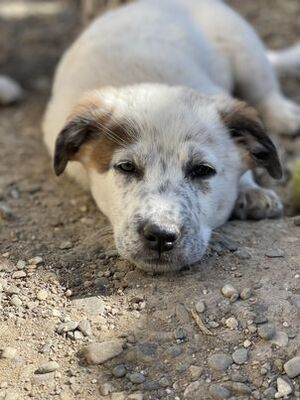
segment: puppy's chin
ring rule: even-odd
[[[175,262],[169,262],[157,260],[137,260],[131,260],[136,266],[137,267],[142,270],[147,272],[160,273],[173,272],[180,271],[184,266],[184,265],[174,261]]]

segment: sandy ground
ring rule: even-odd
[[[58,179],[54,176],[49,158],[41,140],[40,122],[50,88],[54,67],[61,54],[78,32],[79,14],[75,4],[67,1],[51,1],[62,8],[57,14],[30,15],[25,18],[0,15],[0,73],[8,73],[19,81],[26,90],[26,98],[22,103],[0,110],[0,204],[1,208],[0,233],[0,400],[89,399],[165,399],[275,399],[280,377],[292,391],[286,398],[300,399],[300,379],[288,377],[284,364],[299,353],[300,301],[300,230],[289,217],[277,221],[245,222],[232,221],[217,232],[206,258],[200,266],[171,275],[153,276],[135,270],[133,266],[118,258],[113,248],[110,230],[104,217],[99,213],[90,197],[65,177]],[[288,45],[299,39],[300,4],[298,0],[265,0],[246,2],[231,0],[232,4],[252,22],[267,43],[274,48]],[[88,350],[81,351],[90,343],[99,343],[122,339],[123,349],[119,355],[100,365],[87,365]],[[299,151],[299,142],[277,141],[281,143],[287,178],[276,187],[284,198],[290,215],[288,184],[289,166]],[[284,91],[300,103],[300,81],[288,79],[284,81]],[[220,291],[225,283],[231,283],[243,297],[232,303]],[[79,329],[78,324],[82,319],[89,329]],[[43,373],[37,370],[46,363]],[[214,362],[213,354],[221,356]]]

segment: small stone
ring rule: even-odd
[[[94,297],[90,297],[79,299],[74,299],[72,302],[75,307],[82,310],[88,314],[93,315],[103,315],[105,310],[105,305],[103,300],[99,297],[93,296]]]
[[[39,256],[36,256],[32,258],[27,262],[31,265],[39,265],[43,263],[43,258]]]
[[[12,220],[16,217],[15,216],[9,206],[2,202],[0,202],[0,218],[4,219],[5,220]],[[1,80],[1,76],[0,78]]]
[[[37,294],[37,296],[36,296],[38,300],[43,301],[44,301],[48,298],[48,294],[47,290],[43,289],[41,289]]]
[[[280,347],[285,347],[288,345],[289,339],[287,333],[283,331],[280,331],[276,332],[275,336],[271,339],[271,343],[276,345]]]
[[[25,268],[26,266],[26,264],[24,260],[19,260],[16,265],[16,268],[19,270],[21,270]]]
[[[21,87],[18,82],[7,76],[1,74],[0,79],[0,104],[3,105],[8,105],[16,102],[22,99],[24,95],[23,91]]]
[[[115,391],[116,391],[116,390],[112,384],[110,383],[104,383],[99,386],[99,391],[102,396],[107,396],[111,393]]]
[[[203,389],[203,383],[199,381],[195,381],[187,386],[184,392],[183,397],[184,399],[189,400],[195,400],[199,398],[200,400],[201,393]]]
[[[81,331],[76,330],[76,332],[75,330],[73,334],[74,336],[74,340],[83,340],[84,336]]]
[[[13,295],[10,300],[11,305],[15,306],[16,307],[21,307],[22,305],[22,301],[17,295]]]
[[[78,326],[78,322],[72,321],[67,321],[67,322],[59,324],[56,329],[56,332],[60,334],[67,333],[65,332],[75,331],[75,330]]]
[[[195,304],[195,308],[198,313],[204,313],[206,309],[206,306],[204,301],[200,300]]]
[[[44,374],[52,372],[57,370],[58,368],[59,370],[59,364],[55,361],[50,361],[40,366],[35,372],[37,374]]]
[[[127,400],[142,400],[144,399],[144,395],[141,393],[135,392],[137,393],[130,394],[127,398]]]
[[[294,225],[296,226],[300,226],[300,215],[299,215],[295,217],[294,218]]]
[[[9,392],[11,393],[7,393],[4,399],[5,400],[19,400],[20,398],[18,394],[16,393]]]
[[[12,347],[8,346],[2,350],[1,356],[0,358],[7,359],[12,359],[16,357],[17,355],[17,349],[16,349]]]
[[[82,332],[84,336],[90,336],[92,335],[92,331],[90,323],[88,320],[81,320],[78,325],[77,329],[81,331]]]
[[[289,395],[293,392],[293,389],[287,381],[280,377],[278,377],[277,380],[277,393],[275,394],[275,398],[281,398],[285,397]]]
[[[224,297],[229,298],[229,299],[231,302],[235,302],[238,298],[239,297],[239,293],[235,287],[234,287],[230,284],[226,284],[221,290]]]
[[[270,324],[265,324],[258,327],[257,332],[259,337],[265,340],[270,340],[274,338],[276,331],[274,326]]]
[[[242,300],[248,300],[253,294],[252,289],[250,288],[245,288],[241,291],[240,296]]]
[[[166,388],[171,385],[170,384],[170,383],[166,377],[161,377],[163,378],[160,378],[159,382],[159,386],[162,388]]]
[[[175,339],[179,340],[183,340],[185,339],[187,335],[184,329],[180,327],[179,328],[178,327],[174,333]]]
[[[225,323],[226,327],[227,327],[232,330],[237,329],[238,325],[238,321],[233,317],[229,317],[229,318],[225,320]]]
[[[223,386],[232,392],[238,395],[250,395],[251,393],[251,388],[247,385],[245,383],[239,382],[224,382]]]
[[[246,339],[243,343],[244,348],[249,348],[251,346],[252,342],[250,340]]]
[[[145,382],[146,378],[145,377],[142,373],[136,372],[135,372],[131,374],[128,374],[128,379],[134,384],[141,384],[141,383]]]
[[[285,254],[283,250],[279,249],[271,249],[265,253],[266,256],[270,258],[278,258],[285,257]]]
[[[291,300],[292,304],[296,307],[299,312],[300,312],[300,295],[293,295],[292,297],[291,295]]]
[[[108,341],[100,343],[94,343],[90,344],[82,350],[82,355],[88,364],[94,365],[103,363],[110,359],[114,358],[123,352],[123,340],[111,340],[113,341]]]
[[[298,356],[291,359],[284,364],[284,369],[286,373],[290,378],[294,378],[300,375],[300,357]]]
[[[12,278],[15,279],[20,279],[26,277],[27,275],[25,271],[19,270],[20,271],[16,271],[12,274]]]
[[[232,355],[233,360],[236,364],[241,365],[245,363],[248,359],[248,351],[244,348],[240,348],[236,350],[235,350],[233,354]]]
[[[192,380],[196,380],[199,379],[203,371],[203,368],[199,366],[195,366],[193,365],[189,367],[189,370]]]
[[[239,259],[244,260],[251,259],[251,254],[248,250],[244,248],[241,248],[239,249],[234,253]]]
[[[115,366],[112,371],[112,374],[117,378],[121,378],[125,376],[127,372],[126,367],[122,364]]]
[[[227,354],[223,353],[216,353],[208,358],[208,364],[211,369],[218,371],[225,371],[231,364],[232,366],[233,361],[231,356]]]
[[[215,400],[218,400],[227,399],[231,397],[231,395],[230,391],[223,386],[219,384],[214,384],[209,387],[209,393],[211,398]]]
[[[65,292],[65,296],[68,298],[72,296],[73,293],[71,289],[67,289]]]
[[[60,249],[63,250],[71,249],[73,246],[71,242],[69,241],[63,241],[59,246]]]

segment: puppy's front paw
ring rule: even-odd
[[[233,217],[241,220],[252,219],[256,220],[268,218],[280,218],[283,214],[283,206],[279,198],[275,192],[271,190],[258,187],[256,188],[242,188],[239,193],[233,212]]]

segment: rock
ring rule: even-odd
[[[184,399],[189,400],[195,400],[199,398],[200,400],[201,396],[200,398],[203,388],[203,384],[199,381],[195,381],[187,386],[184,392],[183,397]]]
[[[18,394],[16,393],[15,393],[9,392],[11,393],[6,393],[6,395],[4,399],[5,400],[19,400],[20,398]]]
[[[181,303],[176,303],[175,309],[175,313],[177,317],[181,323],[187,323],[190,321],[190,317],[188,312],[185,306]]]
[[[195,305],[195,308],[198,313],[202,313],[205,312],[206,308],[205,302],[203,300],[199,300]]]
[[[129,379],[131,383],[136,384],[140,384],[144,382],[145,382],[146,378],[145,377],[142,373],[136,372],[135,372],[131,374],[128,374],[128,379]]]
[[[88,320],[81,320],[78,325],[77,329],[81,331],[82,332],[84,336],[90,336],[92,335],[92,331],[90,323]]]
[[[73,305],[79,309],[83,310],[86,313],[92,315],[103,315],[105,310],[105,305],[102,299],[98,297],[94,296],[92,297],[83,298],[79,299],[76,299],[72,301]]]
[[[116,391],[115,387],[110,383],[106,382],[108,383],[101,384],[99,387],[99,391],[102,396],[107,396],[111,393]]]
[[[241,365],[245,363],[248,359],[248,351],[244,348],[240,348],[236,350],[235,350],[233,354],[232,355],[233,360],[236,364]]]
[[[17,350],[18,349],[8,346],[4,348],[1,353],[1,357],[0,358],[7,359],[12,359],[16,357],[17,355]]]
[[[41,289],[37,294],[37,296],[36,296],[38,300],[43,301],[47,299],[48,298],[48,294],[47,290],[43,289]]]
[[[280,377],[278,377],[277,380],[277,393],[275,394],[275,398],[284,398],[289,395],[293,392],[293,388],[291,386],[287,381]]]
[[[233,362],[233,360],[231,356],[227,354],[223,353],[216,353],[208,358],[208,364],[211,369],[218,371],[225,371]]]
[[[189,370],[192,380],[198,380],[201,375],[203,371],[203,368],[199,366],[195,366],[193,365],[189,367]]]
[[[285,254],[283,250],[274,248],[275,249],[271,249],[265,253],[266,256],[270,258],[278,258],[285,257]]]
[[[127,398],[126,400],[142,400],[144,399],[144,395],[141,393],[135,392],[137,393],[130,394]]]
[[[185,339],[187,335],[184,329],[180,327],[179,328],[178,327],[174,333],[174,335],[175,339],[179,340],[183,340]]]
[[[63,250],[71,249],[73,246],[71,242],[69,241],[63,241],[59,246],[60,249]]]
[[[274,326],[270,324],[265,324],[258,327],[257,332],[259,337],[265,340],[270,340],[274,338],[276,331]]]
[[[1,75],[0,76],[0,104],[3,105],[8,105],[20,100],[23,96],[24,94],[22,89],[20,85],[14,80],[7,76]]]
[[[296,307],[299,312],[300,312],[300,295],[293,295],[291,298],[291,300],[292,304]]]
[[[240,296],[240,297],[242,300],[246,300],[250,298],[253,294],[253,292],[251,288],[245,288],[241,291]]]
[[[115,366],[112,371],[113,376],[117,378],[121,378],[125,376],[127,372],[126,369],[126,367],[122,364]]]
[[[300,215],[296,215],[298,216],[294,217],[294,225],[296,226],[300,226]]]
[[[66,321],[68,322],[60,323],[56,328],[56,332],[60,334],[61,334],[73,331],[78,327],[78,322],[72,321]]]
[[[233,317],[229,317],[229,318],[225,320],[225,324],[229,329],[233,329],[231,330],[237,329],[238,325],[238,321]]]
[[[276,332],[275,336],[271,339],[271,343],[276,345],[280,347],[286,347],[288,344],[289,339],[287,333],[283,331],[280,331]]]
[[[234,302],[238,299],[239,295],[239,293],[235,287],[234,288],[231,284],[227,284],[223,286],[221,290],[222,294],[232,302]]]
[[[82,350],[82,355],[88,364],[94,365],[103,363],[110,359],[114,358],[123,352],[123,340],[111,340],[113,341],[108,341],[100,343],[94,343],[90,344]]]
[[[29,259],[28,263],[31,265],[39,265],[43,263],[43,258],[39,256],[36,256],[34,257],[30,259]]]
[[[35,373],[32,377],[31,381],[33,385],[48,385],[53,383],[55,378],[55,372],[50,372],[46,373],[40,374]]]
[[[37,374],[44,374],[52,372],[57,370],[58,368],[59,370],[59,364],[55,361],[50,361],[46,363],[41,365],[35,372]]]
[[[69,333],[73,333],[74,339],[75,340],[82,340],[84,339],[84,335],[82,334],[83,333],[77,330],[73,331],[75,332],[71,332]]]
[[[244,260],[251,259],[251,257],[252,257],[250,252],[245,248],[240,248],[234,253],[239,259]]]
[[[0,203],[0,218],[6,220],[12,220],[16,217],[15,216],[10,208],[5,203],[1,202]]]
[[[25,261],[23,260],[18,260],[17,265],[16,263],[16,268],[19,270],[25,269],[26,265]]]
[[[209,387],[209,394],[212,399],[217,400],[227,399],[230,398],[231,394],[230,391],[223,386],[219,384],[214,384]]]
[[[228,381],[230,382],[224,382],[223,384],[225,388],[226,388],[235,394],[240,395],[250,395],[251,393],[251,388],[247,385],[245,383],[239,382],[232,382]]]
[[[109,400],[126,400],[126,393],[124,392],[115,392],[117,393],[112,393],[110,396]]]
[[[300,375],[300,357],[298,356],[291,359],[284,364],[284,369],[286,373],[290,378],[294,378]]]
[[[10,300],[11,305],[15,306],[16,307],[21,307],[22,305],[22,301],[17,295],[13,295]]]
[[[26,272],[22,270],[17,270],[19,271],[15,271],[12,275],[12,278],[15,279],[21,279],[27,276]]]

